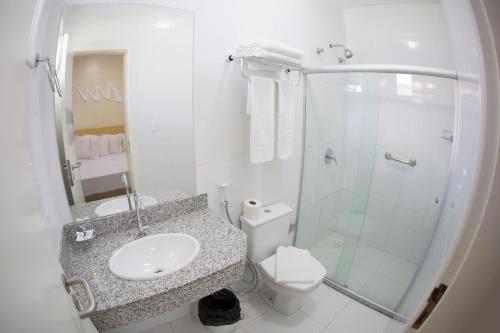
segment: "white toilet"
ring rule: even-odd
[[[248,255],[250,260],[256,264],[262,274],[264,283],[260,291],[261,296],[276,310],[281,313],[286,315],[290,315],[300,309],[302,304],[302,299],[309,294],[321,284],[326,272],[325,267],[317,260],[311,256],[311,261],[308,265],[308,269],[312,269],[314,278],[314,282],[309,284],[289,283],[275,283],[275,253],[278,246],[287,244],[292,209],[285,204],[279,203],[262,208],[262,212],[260,218],[256,219],[248,219],[243,216],[241,218],[242,229],[245,231],[248,237]],[[296,267],[298,271],[303,267]]]

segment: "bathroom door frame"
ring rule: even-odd
[[[76,50],[68,53],[68,57],[74,58],[75,56],[96,55],[122,55],[122,66],[123,88],[122,94],[124,118],[124,127],[127,151],[128,175],[128,181],[131,191],[135,191],[133,172],[133,167],[130,144],[130,137],[128,121],[128,105],[127,101],[128,93],[128,73],[127,69],[128,65],[128,50],[124,49],[101,49],[97,50]],[[66,152],[62,134],[63,126],[60,119],[58,119],[56,128],[58,133],[57,138],[60,157],[62,164],[66,159]],[[73,200],[73,197],[66,177],[62,177],[65,184],[66,191],[70,205]],[[73,65],[71,68],[66,70],[73,70]],[[77,181],[81,181],[79,177]],[[70,63],[73,64],[73,59]],[[64,175],[66,173],[62,170]]]

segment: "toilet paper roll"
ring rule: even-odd
[[[244,201],[243,206],[243,216],[248,219],[257,219],[260,217],[262,205],[260,201],[253,199],[248,199]]]

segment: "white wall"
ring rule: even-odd
[[[311,247],[334,231],[347,235],[360,236],[361,243],[390,254],[402,261],[403,266],[414,267],[422,262],[435,229],[448,181],[452,143],[441,138],[441,130],[454,130],[455,92],[455,81],[421,76],[411,76],[410,96],[404,95],[403,85],[395,74],[353,73],[352,74],[308,75],[306,152],[298,240],[299,246]],[[355,55],[346,62],[354,64],[396,64],[426,66],[454,69],[454,61],[444,14],[440,5],[433,3],[377,5],[344,9],[346,44]],[[323,159],[325,147],[320,144],[333,145],[339,162],[339,167],[325,165]],[[385,290],[381,287],[379,293],[399,293],[394,308],[410,282],[404,284],[387,279],[383,286],[394,286],[393,290]],[[417,159],[415,168],[384,159],[385,151],[400,159]],[[385,304],[374,295],[364,295]]]
[[[485,112],[481,94],[481,49],[477,35],[477,29],[470,5],[466,0],[447,0],[442,2],[447,28],[449,32],[454,64],[459,72],[478,79],[474,81],[458,80],[456,103],[460,133],[457,137],[457,151],[451,172],[451,177],[446,200],[443,205],[441,215],[430,246],[420,270],[416,276],[413,283],[401,305],[401,312],[406,315],[414,314],[422,299],[428,295],[434,287],[443,281],[442,271],[450,260],[450,255],[454,249],[465,252],[467,248],[462,244],[456,243],[462,230],[473,230],[479,219],[466,220],[468,210],[474,197],[480,154],[482,147],[481,137],[483,136]]]
[[[117,51],[125,51],[125,106],[135,189],[139,191],[154,188],[178,190],[188,193],[196,193],[193,136],[192,90],[193,12],[163,7],[103,4],[82,6],[71,6],[65,9],[63,31],[69,35],[68,52]],[[172,25],[168,28],[156,28],[158,22]],[[152,128],[156,122],[157,130]]]
[[[442,202],[447,183],[452,143],[442,139],[441,130],[454,130],[455,82],[451,80],[412,75],[410,89],[411,96],[406,96],[401,90],[404,86],[395,74],[379,74],[372,80],[378,92],[378,100],[372,103],[373,112],[378,114],[375,160],[365,224],[361,236],[362,242],[417,264],[422,260],[435,227],[440,206],[435,200]],[[352,8],[344,10],[347,42],[355,54],[350,63],[403,64],[447,68],[455,68],[451,52],[450,41],[443,11],[440,4],[422,3],[413,4],[379,5]],[[362,128],[365,118],[357,116],[356,109],[368,107],[355,102],[358,96],[348,100],[350,129]],[[394,157],[417,160],[417,165],[413,168],[384,159],[385,152],[390,152]],[[346,165],[346,170],[356,170],[358,165],[355,159],[353,164]],[[349,144],[359,141],[355,133],[348,138]]]
[[[38,175],[33,166],[34,158],[30,151],[29,133],[32,129],[28,125],[29,119],[37,117],[34,101],[33,82],[42,83],[40,91],[50,91],[47,79],[43,68],[31,69],[26,64],[29,36],[36,0],[16,2],[0,1],[0,38],[4,52],[0,66],[0,108],[2,112],[0,131],[2,150],[2,163],[0,167],[0,181],[2,185],[0,219],[2,223],[2,231],[0,235],[0,265],[7,269],[2,269],[0,288],[2,299],[0,303],[0,324],[2,332],[51,332],[56,333],[97,332],[88,318],[83,321],[79,319],[71,298],[63,288],[60,277],[61,269],[48,236],[48,225],[43,222],[49,218],[37,192],[38,188]],[[46,1],[42,10],[46,13],[61,6],[60,1]],[[30,57],[34,57],[34,51],[45,52],[46,40],[42,39],[36,43]],[[42,18],[39,30],[34,31],[43,37],[48,21]],[[34,278],[27,283],[27,276]]]
[[[49,231],[50,237],[55,251],[58,252],[61,225],[72,221],[62,177],[63,177],[59,160],[56,136],[54,104],[54,95],[51,90],[45,72],[39,69],[28,83],[29,95],[28,100],[30,107],[28,112],[29,140],[34,173],[34,182],[40,198],[44,221]],[[51,1],[47,3],[46,15],[41,16],[43,30],[38,32],[43,38],[39,46],[39,53],[52,59],[56,60],[57,43],[63,4],[57,1]]]
[[[194,65],[193,69],[194,81],[193,98],[197,193],[208,192],[209,206],[218,213],[223,214],[217,185],[223,182],[229,182],[231,186],[228,197],[230,201],[232,218],[237,220],[241,212],[242,201],[246,198],[255,197],[268,204],[280,201],[287,203],[296,210],[300,175],[301,133],[302,119],[301,115],[297,116],[296,148],[291,159],[259,165],[250,165],[248,161],[249,120],[245,112],[246,81],[240,75],[239,64],[226,62],[227,56],[233,52],[239,43],[260,39],[272,39],[284,42],[301,49],[305,52],[304,61],[306,65],[331,64],[334,58],[330,53],[319,58],[314,51],[316,47],[326,47],[331,40],[343,40],[343,20],[339,11],[326,0],[312,2],[300,0],[287,1],[283,0],[270,2],[262,0],[239,2],[224,0],[213,2],[198,0],[181,1],[176,0],[146,2],[179,8],[193,10],[195,14],[194,49]],[[68,1],[72,3],[85,3],[89,1]]]
[[[340,191],[345,162],[345,142],[347,130],[347,116],[345,104],[345,81],[343,76],[319,75],[307,77],[306,88],[306,129],[304,161],[304,172],[302,182],[302,191],[297,241],[297,246],[308,248],[315,245],[334,231],[336,226],[331,222],[341,211],[349,207],[348,198],[343,198]],[[337,165],[333,161],[325,164],[324,157],[328,149],[332,149],[337,161]]]
[[[210,207],[221,214],[220,195],[217,189],[217,184],[228,181],[232,186],[229,195],[232,217],[237,220],[241,212],[241,203],[246,198],[255,197],[267,204],[280,201],[290,205],[296,212],[300,177],[302,133],[302,121],[301,108],[297,111],[296,134],[296,145],[292,159],[253,166],[248,163],[249,125],[249,118],[244,112],[245,105],[246,83],[241,77],[238,64],[226,63],[224,57],[233,51],[238,43],[256,39],[270,39],[279,40],[301,49],[305,52],[304,61],[306,65],[330,64],[334,57],[328,53],[322,58],[318,57],[314,51],[317,46],[325,47],[329,41],[343,39],[343,23],[339,12],[330,6],[328,1],[259,1],[246,2],[220,1],[204,5],[196,4],[195,53],[195,83],[194,88],[195,132],[198,192],[208,192]]]
[[[354,51],[354,57],[350,58],[350,63],[400,64],[409,65],[418,65],[453,69],[453,65],[449,62],[452,58],[452,50],[442,7],[440,3],[422,2],[416,3],[377,5],[349,8],[344,10],[346,28],[346,39],[348,46]]]
[[[361,233],[361,242],[417,264],[422,260],[434,230],[440,205],[435,203],[435,198],[442,202],[447,183],[452,143],[441,139],[441,130],[454,130],[455,82],[451,80],[412,75],[411,96],[406,96],[397,90],[402,88],[394,74],[354,74],[310,75],[307,96],[307,129],[301,219],[299,238],[300,246],[311,246],[333,231]],[[346,44],[354,51],[354,57],[348,63],[375,63],[415,65],[448,68],[454,68],[448,34],[441,5],[425,3],[419,4],[378,5],[345,9]],[[355,232],[349,224],[351,206],[360,204],[354,193],[370,196],[363,209],[366,213],[364,225]],[[413,168],[385,160],[385,151],[403,159],[417,159],[417,166]],[[339,166],[325,165],[323,158],[327,145],[333,146],[339,162]]]
[[[316,47],[327,47],[329,41],[344,41],[343,20],[340,10],[334,7],[326,0],[312,2],[300,0],[288,1],[283,0],[270,2],[261,0],[242,3],[228,0],[220,0],[215,3],[199,0],[172,0],[136,1],[127,2],[167,6],[195,11],[193,66],[193,101],[195,154],[197,193],[209,193],[209,207],[219,214],[223,214],[217,185],[228,181],[231,185],[229,196],[232,216],[236,221],[241,213],[242,200],[249,197],[259,198],[266,204],[282,201],[290,205],[296,212],[300,177],[301,159],[302,115],[298,114],[296,132],[297,143],[292,159],[253,166],[248,163],[248,117],[245,113],[246,82],[240,76],[238,63],[226,63],[226,58],[239,43],[257,39],[275,39],[299,48],[305,52],[304,62],[308,66],[333,63],[336,57],[326,51],[321,57],[315,54]],[[33,149],[40,181],[41,196],[46,201],[47,223],[51,225],[51,237],[57,249],[61,225],[71,220],[58,163],[56,144],[51,115],[53,102],[51,94],[47,94],[37,105],[44,110],[43,117],[33,120],[33,127],[38,129],[32,133]],[[120,1],[84,0],[67,0],[66,4],[103,3],[120,3]],[[53,38],[53,43],[46,46],[55,60],[57,28],[48,36]]]

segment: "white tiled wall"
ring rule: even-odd
[[[292,158],[255,166],[248,163],[249,119],[245,112],[246,81],[241,77],[238,63],[227,63],[224,57],[232,52],[239,43],[256,39],[270,39],[282,41],[301,49],[305,52],[304,62],[308,65],[316,65],[332,63],[334,56],[326,53],[323,57],[318,57],[314,50],[319,46],[325,46],[331,38],[343,40],[343,19],[340,11],[336,9],[326,0],[308,2],[293,0],[237,2],[225,0],[210,5],[203,1],[188,1],[195,11],[194,87],[194,118],[196,157],[196,171],[198,192],[208,192],[210,200],[209,207],[222,214],[219,191],[217,185],[223,182],[230,182],[229,200],[231,205],[231,213],[234,220],[240,218],[242,201],[246,198],[254,197],[266,204],[281,201],[290,205],[296,212],[300,177],[302,130],[302,104],[299,103],[296,126],[296,145]]]
[[[449,255],[464,222],[463,215],[473,192],[480,151],[481,123],[483,119],[481,97],[481,48],[477,39],[477,31],[469,1],[462,0],[443,1],[443,10],[445,14],[445,21],[450,32],[451,46],[455,68],[461,73],[466,73],[479,79],[476,81],[459,81],[457,85],[457,110],[459,117],[460,135],[456,137],[458,148],[451,176],[448,195],[443,205],[443,212],[428,251],[422,263],[421,267],[401,304],[400,311],[404,316],[415,312],[423,298],[428,296],[437,281],[436,279]],[[479,221],[474,220],[467,223],[478,223]]]
[[[306,145],[301,207],[297,241],[299,246],[311,248],[312,253],[327,266],[329,276],[336,276],[337,258],[346,254],[332,246],[330,239],[337,234],[360,239],[350,274],[346,284],[354,291],[384,306],[395,309],[401,300],[425,254],[434,232],[448,179],[452,144],[441,138],[443,130],[454,130],[455,92],[455,81],[413,75],[405,95],[404,86],[394,74],[353,73],[349,74],[309,75],[307,88]],[[453,68],[453,61],[448,50],[449,40],[440,7],[434,4],[361,7],[345,10],[347,43],[354,53],[351,63],[388,63]],[[323,160],[325,145],[331,145],[337,153],[339,168],[326,167]],[[384,156],[387,151],[399,159],[416,159],[418,164],[414,167],[386,160]],[[427,55],[441,48],[445,50],[433,57]],[[409,41],[418,46],[412,49],[407,46]],[[329,179],[340,179],[334,183]]]
[[[342,177],[345,169],[346,151],[345,143],[347,130],[347,116],[344,89],[345,84],[343,76],[334,77],[330,75],[314,75],[308,77],[306,84],[306,130],[304,160],[304,170],[302,183],[300,221],[297,241],[299,246],[309,248],[336,230],[336,225],[331,221],[338,221],[338,215],[343,208],[340,191],[343,181]],[[338,162],[325,163],[324,157],[328,148],[332,150]]]
[[[230,63],[226,60],[239,43],[260,39],[271,39],[287,43],[304,51],[304,63],[309,66],[334,63],[334,54],[326,52],[319,57],[315,51],[316,47],[326,47],[330,40],[344,42],[344,27],[342,13],[327,0],[313,1],[290,0],[266,1],[262,0],[239,2],[241,1],[221,0],[216,3],[200,0],[149,0],[146,4],[167,6],[194,11],[193,90],[193,101],[196,185],[198,193],[207,192],[210,200],[209,207],[218,213],[223,214],[217,185],[227,181],[232,185],[228,195],[233,219],[238,220],[243,199],[253,197],[260,199],[266,204],[281,201],[289,205],[296,211],[300,176],[302,128],[302,115],[300,110],[297,114],[296,146],[291,159],[253,166],[248,163],[249,119],[245,113],[246,93],[246,82],[241,76],[238,62]],[[39,164],[42,197],[49,198],[45,206],[48,223],[52,223],[51,231],[54,247],[58,247],[60,225],[70,220],[64,193],[60,169],[47,165],[58,160],[54,134],[44,135],[40,134],[33,134],[33,152],[41,152],[35,162]],[[49,93],[47,99],[37,104],[43,111],[41,115],[52,121],[52,98]],[[104,3],[119,2],[111,0],[67,0],[66,4]],[[57,189],[58,198],[53,196],[56,190],[50,190],[42,179],[50,179]],[[32,119],[34,132],[43,122],[35,115]],[[54,39],[51,52],[47,51],[48,55],[54,57],[56,48]],[[126,3],[145,4],[143,0],[133,0]],[[57,37],[57,21],[55,25],[53,35]],[[42,155],[47,149],[51,148],[50,154]]]
[[[441,3],[421,2],[399,4],[377,5],[362,7],[355,7],[344,10],[346,33],[346,41],[354,53],[354,57],[350,59],[351,63],[395,64],[428,66],[446,68],[455,68],[451,64],[452,52],[448,30]]]
[[[412,75],[411,96],[400,95],[396,74],[378,74],[377,83],[378,100],[369,95],[349,98],[348,111],[349,141],[356,141],[366,117],[360,113],[368,106],[358,99],[370,99],[373,114],[378,114],[375,159],[365,223],[360,240],[369,245],[418,264],[423,258],[435,225],[448,178],[451,149],[451,143],[441,138],[441,130],[454,130],[455,82],[451,80]],[[380,63],[414,65],[448,68],[454,68],[448,32],[441,5],[427,3],[374,6],[345,9],[346,41],[356,54],[350,61],[354,63]],[[352,189],[357,164],[354,157],[344,176],[344,183],[347,189]],[[400,159],[416,159],[418,165],[414,168],[384,159],[385,151]]]

